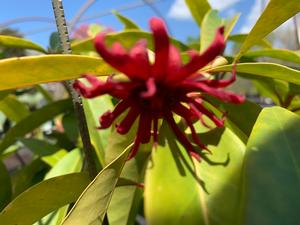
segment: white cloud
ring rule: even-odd
[[[244,24],[240,30],[241,33],[248,33],[252,28],[259,17],[261,13],[262,9],[261,8],[261,0],[255,0],[249,14],[248,15]]]
[[[169,17],[177,19],[191,19],[192,17],[188,8],[186,5],[184,0],[175,0],[168,13]],[[228,8],[234,4],[240,1],[241,0],[222,0],[224,1],[216,0],[209,0],[209,2],[213,8],[221,11],[226,9]]]

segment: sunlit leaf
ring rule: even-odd
[[[268,57],[286,61],[300,64],[300,56],[293,51],[288,50],[284,49],[265,49],[261,50],[249,51],[243,55],[246,57],[254,58],[261,57]]]
[[[126,31],[108,34],[106,38],[106,43],[110,46],[115,42],[120,42],[124,47],[128,49],[132,47],[138,40],[142,39],[146,39],[148,44],[148,48],[153,49],[152,36],[150,33],[136,30],[126,30]],[[74,42],[72,45],[72,49],[74,53],[86,52],[90,51],[94,51],[93,38],[90,38],[82,41]],[[187,50],[188,48],[187,46],[180,42],[174,39],[172,39],[172,43],[178,48],[182,50]]]
[[[12,58],[0,60],[0,90],[13,89],[30,86],[36,84],[51,82],[74,79],[79,77],[81,74],[88,73],[98,75],[107,75],[112,73],[113,71],[110,67],[99,58],[86,56],[66,55],[45,55],[41,56],[31,56],[16,58]],[[9,79],[7,79],[7,74],[9,74]]]
[[[232,224],[236,224],[236,211],[238,207],[239,199],[239,192],[242,161],[244,154],[244,145],[229,129],[217,129],[205,134],[200,135],[201,140],[207,144],[213,155],[206,155],[207,160],[192,163],[191,159],[181,145],[177,143],[172,131],[168,128],[160,132],[165,137],[160,142],[157,150],[152,152],[152,159],[149,163],[148,169],[146,173],[145,190],[145,208],[147,224],[152,225],[168,224],[173,225],[179,224],[200,225],[212,224],[217,225]],[[221,207],[220,202],[226,202],[226,207]]]
[[[240,14],[237,14],[230,19],[225,21],[225,25],[224,23],[225,26],[224,37],[226,41],[229,37],[234,27],[238,21],[239,17],[240,19]]]
[[[300,117],[289,111],[279,107],[273,107],[264,109],[259,116],[251,134],[247,147],[246,156],[244,164],[244,190],[243,194],[244,200],[241,205],[242,214],[240,220],[240,224],[250,225],[257,224],[272,225],[293,224],[297,224],[299,220],[300,196],[300,175],[299,171],[300,159],[300,142],[298,141],[300,137]]]
[[[282,0],[270,0],[266,8],[252,29],[246,39],[242,46],[240,51],[237,57],[238,58],[244,54],[250,47],[256,44],[267,35],[290,18],[296,14],[300,11],[300,7],[299,0],[288,0],[290,1]]]
[[[203,19],[202,24],[201,22],[201,27],[200,46],[200,52],[202,52],[206,50],[210,45],[213,41],[215,37],[217,29],[221,26],[223,25],[223,21],[221,17],[218,15],[218,11],[216,10],[209,10]]]
[[[68,99],[66,100],[61,100],[47,105],[33,112],[26,117],[22,120],[20,121],[6,133],[4,137],[0,143],[0,152],[2,152],[8,147],[16,141],[16,139],[23,136],[34,129],[56,116],[64,112],[68,111],[72,109],[72,102]]]
[[[246,40],[247,36],[247,34],[236,34],[232,35],[228,37],[228,41],[232,41],[238,43],[242,43]],[[260,46],[266,48],[271,48],[272,46],[272,44],[266,40],[265,39],[261,39],[255,43],[255,45]]]
[[[97,126],[99,126],[99,118],[102,114],[108,110],[112,110],[113,109],[113,105],[111,97],[107,95],[108,96],[101,96],[100,98],[90,99],[83,99],[83,104],[87,120],[89,132],[91,137],[91,141],[96,151],[98,157],[102,166],[105,164],[104,155],[104,151],[107,145],[108,141],[108,137],[110,133],[110,129],[96,129]]]
[[[134,22],[128,18],[124,16],[116,11],[113,11],[113,12],[120,22],[125,26],[124,28],[125,30],[132,29],[140,29],[136,24],[135,22]]]
[[[3,225],[31,225],[35,222],[54,210],[73,202],[78,198],[81,193],[89,183],[89,178],[88,174],[84,173],[79,173],[75,174],[71,174],[57,177],[46,180],[30,188],[24,192],[11,202],[0,214],[0,220]]]
[[[42,49],[44,48],[42,47],[37,44],[25,39],[17,37],[10,36],[0,35],[0,46],[11,47],[21,48],[35,50],[44,53],[46,53],[46,50]]]
[[[251,79],[252,75],[254,77],[265,77],[277,79],[297,84],[300,84],[300,71],[281,65],[273,63],[241,63],[236,65],[236,70],[239,75],[239,73],[243,74],[243,78],[247,74]],[[227,66],[223,66],[217,67],[212,69],[211,72],[231,72],[232,70],[232,65],[225,65]]]
[[[211,7],[207,0],[185,0],[185,2],[189,8],[190,11],[193,16],[199,27],[201,27],[201,24],[203,19],[205,15],[211,8]]]

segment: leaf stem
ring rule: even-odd
[[[79,129],[80,134],[83,145],[83,149],[85,154],[87,165],[90,177],[92,180],[97,174],[95,162],[93,158],[93,149],[91,143],[86,119],[81,98],[78,94],[73,87],[73,81],[65,81],[64,83],[67,89],[71,96],[73,102],[74,108],[78,123]],[[72,53],[70,45],[69,35],[62,3],[62,0],[52,0],[52,4],[56,22],[56,24],[60,39],[63,50],[63,54],[70,54]]]

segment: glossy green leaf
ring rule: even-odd
[[[33,112],[26,117],[22,120],[20,121],[6,133],[4,137],[0,143],[0,153],[4,151],[5,149],[15,142],[17,138],[21,137],[49,120],[53,119],[56,116],[64,112],[68,111],[72,109],[72,102],[68,99],[64,100],[61,100],[47,105]]]
[[[246,34],[235,34],[230,36],[229,35],[228,40],[231,41],[238,43],[242,43],[245,42],[246,39],[248,35]],[[266,40],[265,39],[261,39],[255,43],[255,45],[260,46],[266,48],[271,48],[272,46],[272,44]]]
[[[300,84],[300,71],[281,65],[273,63],[241,63],[236,65],[236,70],[238,74],[240,73],[242,74],[249,76],[249,78],[254,77],[265,77],[277,79],[297,84]],[[211,72],[231,72],[232,70],[232,65],[225,65],[227,66],[223,66],[217,67],[212,69]]]
[[[60,150],[61,150],[61,148],[55,145],[49,143],[43,140],[41,140],[33,138],[18,138],[19,142],[20,141],[30,150],[36,155],[40,157],[51,155]]]
[[[273,107],[264,109],[259,116],[249,139],[244,165],[244,190],[243,195],[244,199],[241,209],[242,214],[240,224],[250,225],[257,224],[272,225],[295,224],[299,223],[300,194],[300,175],[299,171],[300,159],[300,142],[298,141],[300,137],[300,117],[289,111],[279,107]]]
[[[103,129],[99,130],[95,128],[100,125],[99,124],[99,117],[105,112],[113,109],[113,105],[112,100],[110,96],[106,95],[107,96],[101,96],[100,98],[88,99],[83,99],[83,105],[87,120],[89,132],[90,133],[91,141],[96,151],[98,157],[102,166],[105,164],[104,155],[104,149],[106,148],[108,141],[108,137],[110,133],[110,129]]]
[[[137,24],[128,18],[124,16],[116,11],[113,11],[114,14],[118,19],[124,26],[125,31],[126,30],[131,29],[139,29],[137,30],[141,29],[136,25]]]
[[[33,85],[43,83],[67,80],[78,78],[82,73],[88,73],[98,75],[106,75],[110,74],[114,71],[99,58],[87,56],[65,55],[45,55],[41,56],[31,56],[16,58],[12,58],[0,60],[0,90],[14,89]],[[10,79],[7,79],[7,74],[9,74]]]
[[[200,225],[215,224],[213,225],[236,224],[236,211],[238,207],[241,169],[245,146],[229,129],[217,129],[205,134],[200,135],[201,140],[205,143],[212,152],[212,155],[206,155],[207,159],[200,162],[193,161],[193,163],[183,147],[175,141],[176,139],[171,130],[165,128],[160,131],[161,139],[157,150],[152,152],[152,159],[149,164],[146,174],[145,187],[145,208],[147,224],[152,225],[175,225],[179,224]],[[224,207],[219,206],[221,202],[226,203]]]
[[[206,0],[185,0],[185,2],[189,8],[190,11],[193,16],[199,27],[201,27],[201,24],[203,19],[205,15],[211,8],[211,7],[208,1]]]
[[[200,45],[200,52],[202,52],[206,50],[210,45],[213,41],[215,37],[217,29],[221,26],[222,26],[223,22],[222,18],[218,15],[218,11],[216,10],[211,10],[207,12],[201,24],[201,28]]]
[[[250,32],[242,46],[240,51],[237,57],[238,58],[244,54],[249,48],[256,44],[267,35],[290,18],[296,14],[300,11],[300,7],[299,0],[288,0],[290,1],[282,0],[270,0],[266,8]]]
[[[102,224],[105,215],[112,196],[114,190],[117,184],[118,179],[124,166],[130,150],[131,150],[131,145],[123,151],[121,155],[112,162],[105,167],[96,177],[85,190],[79,198],[72,209],[69,213],[65,219],[62,224],[63,225]]]
[[[150,33],[136,30],[129,30],[115,33],[111,33],[106,36],[106,41],[107,45],[111,46],[114,42],[120,42],[125,48],[130,49],[138,40],[142,39],[146,39],[148,44],[148,48],[153,49],[152,36]],[[86,52],[90,51],[94,51],[93,38],[90,38],[85,40],[72,43],[72,49],[74,53]],[[173,39],[171,39],[172,43],[178,48],[182,50],[187,50],[188,48],[187,46],[177,40]]]
[[[10,176],[8,171],[6,167],[0,159],[0,161],[0,199],[0,211],[10,202],[12,195],[12,188]]]
[[[28,49],[35,50],[44,53],[46,53],[46,50],[42,49],[44,48],[40,46],[39,45],[32,42],[28,40],[22,38],[10,36],[0,35],[0,46],[11,47]]]
[[[27,106],[23,103],[18,100],[14,95],[9,95],[4,98],[5,99],[0,100],[0,111],[1,111],[11,120],[15,122],[17,122],[25,118],[29,114],[29,110]]]
[[[293,51],[288,50],[284,49],[265,49],[261,50],[249,51],[243,55],[246,57],[254,58],[261,57],[268,57],[286,61],[300,64],[300,56]]]
[[[70,203],[74,202],[89,183],[89,178],[88,174],[84,173],[78,173],[76,174],[71,174],[57,177],[46,180],[30,188],[24,192],[15,199],[0,213],[0,217],[1,225],[31,225],[38,220],[52,211]]]

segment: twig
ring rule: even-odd
[[[93,158],[93,149],[91,144],[90,137],[88,130],[87,122],[85,116],[81,98],[73,88],[73,81],[65,81],[65,86],[67,87],[68,91],[71,95],[72,100],[74,105],[75,112],[78,122],[80,134],[82,141],[88,169],[91,180],[97,175],[97,172],[95,162]],[[57,28],[60,38],[61,43],[63,50],[63,54],[71,54],[71,50],[69,38],[68,31],[66,23],[64,11],[62,3],[62,0],[52,0],[53,10],[54,11]]]

